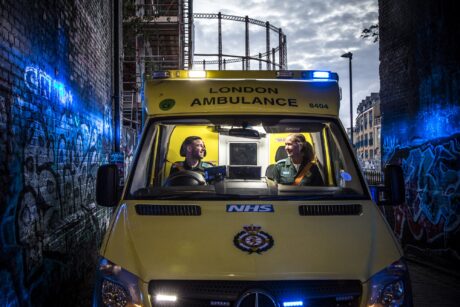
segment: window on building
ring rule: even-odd
[[[372,109],[369,113],[369,126],[372,127],[373,125],[373,114]]]
[[[367,114],[368,113],[364,114],[364,129],[367,129]]]
[[[364,146],[368,146],[368,135],[367,132],[364,136]]]
[[[369,146],[373,146],[373,134],[374,133],[370,132],[369,137]]]
[[[374,152],[371,148],[371,150],[369,150],[369,154],[371,160],[372,159],[374,158]]]

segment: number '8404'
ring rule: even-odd
[[[328,105],[327,104],[317,103],[311,103],[309,104],[310,108],[317,108],[324,109],[328,109]]]

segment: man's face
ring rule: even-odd
[[[198,159],[203,159],[205,155],[205,146],[203,141],[201,140],[194,140],[187,148],[189,154],[191,158]]]
[[[301,143],[297,142],[290,137],[288,137],[285,142],[285,148],[286,152],[289,157],[299,155],[301,154]]]

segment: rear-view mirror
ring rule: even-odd
[[[255,138],[259,139],[260,137],[260,135],[258,131],[253,129],[237,128],[233,128],[229,130],[229,135],[231,136],[240,137],[251,138]]]

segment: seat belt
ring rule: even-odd
[[[302,170],[295,179],[293,185],[298,186],[299,186],[302,180],[305,176],[306,174],[311,168],[315,162],[316,161],[310,161]]]

